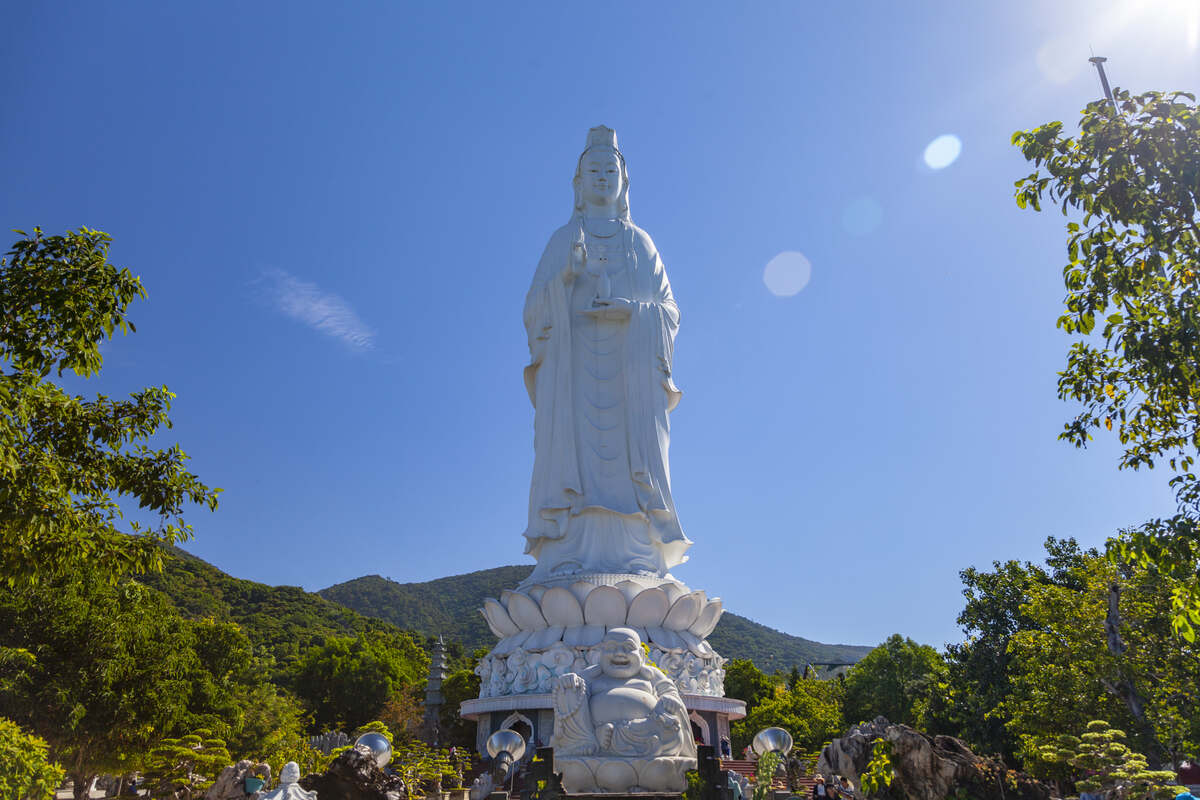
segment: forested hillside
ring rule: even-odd
[[[427,635],[440,633],[451,639],[460,640],[468,652],[479,647],[489,647],[496,642],[478,610],[485,597],[499,597],[501,590],[513,588],[531,572],[531,565],[501,567],[419,583],[398,583],[376,575],[368,576],[332,586],[318,593],[324,597],[366,615],[386,620],[407,629],[415,630]],[[872,649],[864,646],[823,644],[777,631],[727,611],[708,640],[725,657],[750,659],[761,669],[768,673],[810,663],[854,663]]]
[[[403,635],[404,631],[386,620],[367,616],[297,587],[285,586],[276,587],[232,577],[214,566],[177,548],[169,548],[163,571],[139,576],[139,581],[166,594],[184,616],[194,618],[208,617],[237,623],[256,647],[263,647],[275,659],[276,672],[285,671],[309,647],[322,644],[329,636],[355,636],[366,633],[388,637]]]

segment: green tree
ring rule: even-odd
[[[1135,96],[1118,89],[1115,106],[1103,100],[1086,106],[1077,136],[1064,135],[1062,121],[1015,133],[1012,140],[1037,169],[1017,183],[1016,204],[1040,211],[1043,198],[1053,203],[1067,216],[1067,263],[1063,270],[1066,295],[1058,326],[1075,338],[1058,381],[1058,395],[1082,406],[1059,437],[1083,448],[1098,428],[1114,431],[1122,447],[1119,468],[1168,466],[1178,505],[1174,516],[1150,520],[1109,545],[1110,554],[1128,563],[1153,564],[1162,574],[1178,579],[1172,599],[1175,631],[1192,642],[1200,622],[1200,587],[1191,579],[1200,572],[1200,482],[1193,467],[1200,443],[1200,200],[1200,112],[1191,94],[1150,92]]]
[[[443,683],[442,690],[444,701],[441,717],[441,729],[442,733],[441,744],[470,750],[474,747],[475,737],[475,725],[472,721],[463,719],[458,711],[462,702],[479,696],[480,678],[470,668],[458,670],[449,674]]]
[[[3,673],[0,677],[0,713],[48,741],[51,757],[65,766],[79,797],[97,774],[121,774],[133,770],[155,736],[165,733],[184,718],[195,661],[189,628],[160,594],[132,581],[111,584],[108,576],[87,570],[20,588],[0,587],[0,650]]]
[[[313,709],[316,726],[324,728],[343,726],[351,728],[378,717],[388,700],[406,689],[424,680],[428,667],[429,659],[412,638],[403,634],[390,637],[331,637],[321,646],[311,648],[300,662],[294,682],[295,693]]]
[[[944,680],[946,669],[943,659],[933,647],[919,644],[899,634],[893,634],[849,670],[845,679],[844,715],[847,722],[852,724],[882,715],[891,722],[916,726],[922,726],[932,696]]]
[[[1099,714],[1133,732],[1135,745],[1157,765],[1169,762],[1200,747],[1200,721],[1194,712],[1200,705],[1200,651],[1172,634],[1170,604],[1173,587],[1157,570],[1115,565],[1094,552],[1082,555],[1068,576],[1056,582],[1032,582],[1027,588],[1027,597],[1021,608],[1027,626],[1011,635],[1009,645],[1011,693],[999,705],[1011,732],[1020,739],[1025,760],[1035,760],[1042,742],[1065,731],[1081,730]]]
[[[56,788],[62,783],[64,772],[62,767],[49,761],[47,756],[48,746],[44,740],[25,732],[13,721],[0,717],[0,797],[16,800],[49,800],[54,797]]]
[[[310,749],[306,732],[309,720],[299,700],[270,682],[249,685],[243,684],[235,687],[235,700],[240,711],[240,727],[234,731],[228,743],[229,750],[236,760],[245,759],[269,763],[276,776],[285,762],[294,760],[304,769],[315,768],[321,754]]]
[[[214,738],[211,731],[199,729],[180,737],[161,739],[151,750],[145,762],[147,783],[151,788],[151,797],[197,797],[214,782],[221,770],[232,761],[223,740]]]
[[[181,512],[188,501],[216,508],[218,494],[185,469],[187,455],[177,446],[155,450],[146,445],[161,428],[170,426],[168,413],[173,395],[164,387],[145,388],[120,401],[101,395],[92,400],[70,395],[50,378],[51,373],[91,376],[101,369],[100,343],[118,331],[134,330],[126,315],[128,304],[146,294],[138,278],[108,262],[109,235],[83,228],[60,236],[44,236],[40,228],[16,242],[0,264],[0,558],[9,581],[47,577],[84,558],[112,575],[158,568],[161,556],[157,543],[181,540],[191,534]],[[122,518],[121,503],[135,503],[158,520],[149,527]]]
[[[1125,743],[1125,733],[1102,720],[1093,720],[1088,723],[1082,736],[1060,735],[1039,747],[1039,762],[1050,767],[1058,766],[1065,767],[1067,775],[1074,783],[1077,790],[1107,796],[1166,800],[1176,795],[1175,772],[1150,770],[1146,758],[1130,749]]]
[[[946,647],[947,674],[941,697],[934,697],[927,729],[934,733],[945,733],[964,739],[976,752],[997,754],[1010,764],[1017,764],[1018,741],[1015,733],[1010,729],[1004,703],[1012,694],[1010,640],[1019,631],[1033,629],[1036,621],[1022,609],[1033,586],[1047,584],[1077,588],[1082,586],[1081,576],[1085,564],[1099,556],[1095,551],[1081,552],[1074,540],[1058,540],[1051,538],[1044,543],[1048,554],[1045,567],[1027,562],[994,562],[990,572],[971,567],[960,572],[966,604],[957,621],[966,636],[965,641]]]
[[[779,687],[770,698],[759,701],[744,719],[731,725],[731,743],[735,753],[741,752],[759,730],[773,726],[785,729],[792,735],[796,749],[800,751],[819,750],[825,742],[841,734],[843,717],[842,701],[844,692],[842,681],[798,678],[793,688]]]
[[[774,684],[770,677],[757,668],[752,660],[733,658],[726,666],[724,685],[726,696],[743,700],[746,704],[748,713],[761,702],[774,695]]]

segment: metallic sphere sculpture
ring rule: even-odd
[[[370,756],[378,768],[384,768],[391,760],[393,753],[391,744],[385,736],[376,732],[366,732],[356,740],[354,748]]]
[[[761,756],[769,752],[776,752],[782,757],[786,757],[794,745],[792,737],[785,729],[777,727],[768,727],[758,732],[753,739],[751,746],[754,752]]]

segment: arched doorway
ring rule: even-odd
[[[708,722],[696,712],[692,712],[689,716],[693,737],[697,745],[706,744],[704,745],[714,745],[711,735]]]
[[[532,757],[536,744],[533,725],[529,718],[519,713],[514,712],[505,719],[499,729],[512,729],[523,737],[526,743],[526,750],[522,760],[527,760]]]

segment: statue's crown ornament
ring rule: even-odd
[[[609,148],[615,151],[619,150],[615,131],[605,126],[601,125],[590,129],[588,133],[586,150],[596,147],[602,147]]]

